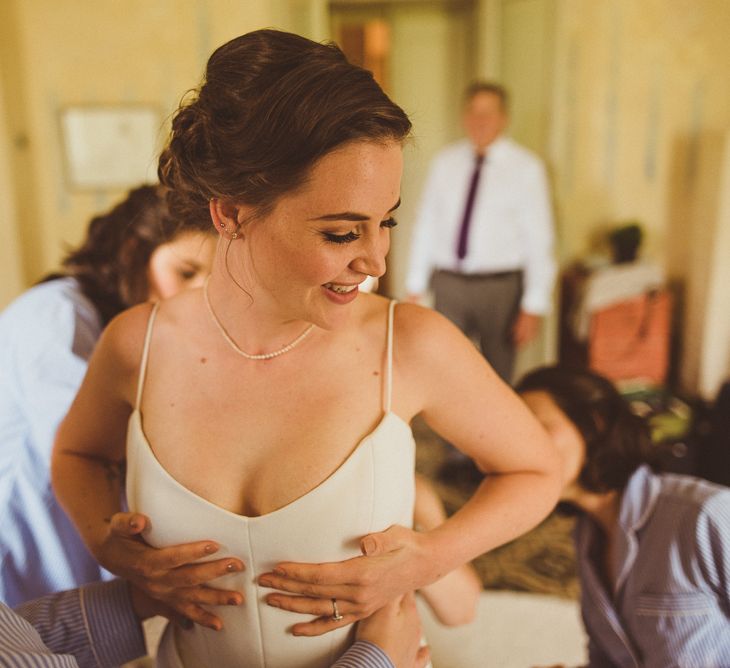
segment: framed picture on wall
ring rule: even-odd
[[[158,110],[152,106],[140,105],[126,105],[92,106],[81,105],[63,108],[60,115],[61,134],[66,176],[70,189],[119,189],[132,187],[144,183],[156,182],[157,152],[161,122]]]

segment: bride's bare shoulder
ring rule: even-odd
[[[436,311],[430,308],[415,304],[407,303],[398,303],[395,309],[395,331],[403,344],[441,344],[454,339],[459,340],[463,339],[461,332],[454,326],[452,322]]]
[[[147,302],[132,307],[122,312],[113,318],[104,330],[97,346],[99,354],[107,355],[113,358],[123,368],[134,368],[138,365],[144,343],[145,334],[153,307],[152,303]]]
[[[437,354],[442,355],[455,348],[461,348],[466,345],[472,347],[458,328],[441,314],[430,308],[406,302],[395,302],[394,315],[394,343],[397,353],[404,359],[411,356],[415,360],[421,357],[427,358]],[[381,329],[387,321],[387,315],[391,299],[378,295],[368,294],[362,296],[362,302],[356,325]]]

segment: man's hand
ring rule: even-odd
[[[542,317],[538,315],[529,313],[521,310],[513,326],[512,333],[514,344],[519,348],[523,347],[536,338],[540,328]]]

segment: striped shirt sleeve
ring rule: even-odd
[[[361,640],[354,643],[349,649],[331,668],[394,668],[393,664],[388,657],[385,652],[376,645],[368,641]]]
[[[146,654],[141,626],[133,612],[127,584],[119,579],[111,582],[90,584],[79,590],[73,590],[41,598],[18,607],[17,612],[23,620],[4,607],[0,621],[0,654],[4,659],[6,650],[11,658],[7,666],[29,668],[52,666],[78,666],[82,668],[105,668],[119,665]],[[5,636],[17,639],[12,645],[7,644]]]
[[[78,668],[78,664],[72,655],[55,655],[44,644],[39,634],[30,623],[0,602],[0,664],[5,668]]]

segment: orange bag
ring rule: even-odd
[[[644,379],[661,386],[667,378],[669,359],[672,296],[665,290],[652,291],[594,312],[591,317],[588,351],[590,368],[614,381],[637,379]]]

